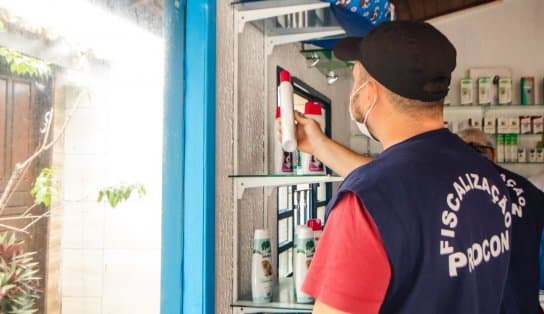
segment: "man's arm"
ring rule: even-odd
[[[377,314],[385,297],[391,276],[390,264],[377,227],[368,211],[359,201],[356,195],[352,193],[346,193],[335,206],[330,215],[319,244],[302,287],[302,291],[315,298],[314,313],[354,313]]]
[[[312,313],[315,314],[345,314],[348,312],[344,312],[331,307],[323,303],[318,300],[316,300]]]
[[[339,175],[345,177],[354,170],[359,167],[372,161],[373,158],[361,155],[325,136],[321,143],[315,147],[313,154],[315,156],[322,162]]]
[[[361,155],[327,137],[322,131],[319,125],[315,120],[308,118],[295,111],[297,145],[297,149],[314,156],[336,173],[344,177],[360,166],[371,162],[373,158]],[[278,138],[281,139],[281,123],[278,118],[277,125]]]

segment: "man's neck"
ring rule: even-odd
[[[443,121],[442,117],[429,119],[431,118],[413,120],[407,123],[405,116],[402,121],[393,121],[397,119],[391,119],[389,126],[390,126],[385,133],[385,135],[382,140],[383,148],[386,149],[394,145],[413,137],[426,132],[437,130],[443,128]]]

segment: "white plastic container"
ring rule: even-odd
[[[505,162],[505,150],[504,135],[500,134],[498,134],[497,137],[497,161],[498,163],[502,163]]]
[[[472,105],[473,103],[473,83],[472,79],[468,78],[465,78],[460,81],[460,88],[461,102],[460,100],[461,105]]]
[[[295,280],[295,285],[296,303],[310,303],[314,301],[312,297],[303,293],[301,289],[315,252],[314,232],[309,228],[303,226],[296,229],[298,233],[296,238],[295,249],[294,274]]]
[[[287,71],[280,71],[280,83],[278,88],[279,100],[281,111],[282,142],[282,147],[285,152],[294,152],[297,147],[297,143],[295,133],[294,115],[293,94],[293,88],[290,81],[290,73]]]
[[[253,302],[258,303],[272,302],[273,276],[273,271],[271,257],[271,245],[269,235],[267,229],[256,229],[254,236],[252,254],[251,285]]]
[[[274,142],[275,143],[274,148],[274,174],[292,174],[294,169],[294,164],[293,153],[283,151],[281,144],[277,138]],[[276,109],[276,119],[281,117],[281,111],[279,105]]]
[[[300,151],[301,169],[301,174],[325,174],[325,168],[323,164],[314,156]],[[305,111],[304,113],[305,117],[312,119],[318,122],[323,132],[324,130],[324,120],[322,114],[321,104],[317,102],[308,101],[305,105]]]
[[[517,162],[518,160],[518,135],[516,134],[512,134],[510,140],[510,162]]]

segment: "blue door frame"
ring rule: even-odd
[[[166,54],[164,114],[163,165],[163,189],[161,287],[161,314],[173,314],[214,313],[215,178],[215,56],[216,8],[215,0],[165,0],[165,29]]]

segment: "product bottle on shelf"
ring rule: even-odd
[[[301,289],[303,283],[311,263],[315,250],[314,233],[311,229],[304,226],[297,228],[298,235],[296,236],[294,270],[296,302],[299,303],[310,303],[314,301],[312,297],[303,293]]]
[[[323,227],[320,219],[309,219],[307,223],[307,226],[313,231],[314,235],[314,240],[316,248],[317,249],[319,242],[321,236],[323,231]]]
[[[505,161],[505,154],[504,135],[502,134],[497,134],[497,162],[500,163],[504,163]]]
[[[277,138],[274,142],[275,143],[274,148],[274,172],[277,174],[292,174],[293,172],[294,164],[293,153],[284,151],[281,144]],[[281,111],[279,105],[276,108],[276,119],[281,117]]]
[[[312,155],[302,152],[299,153],[301,164],[301,170],[302,174],[314,174],[325,173],[325,169],[323,164],[316,158]],[[322,130],[324,130],[324,124],[323,120],[321,104],[317,102],[308,101],[305,105],[305,110],[304,115],[308,118],[312,119],[318,122]]]
[[[518,142],[518,136],[517,134],[513,134],[511,135],[510,144],[510,161],[513,162],[517,162],[517,158]]]
[[[281,112],[282,141],[283,150],[287,152],[294,152],[297,147],[297,143],[295,133],[294,115],[293,94],[293,88],[290,81],[291,77],[288,71],[284,70],[280,72],[280,83],[278,87],[279,101]]]
[[[252,298],[254,303],[264,303],[272,301],[273,275],[273,271],[271,257],[271,245],[269,235],[267,229],[255,229],[252,252],[251,286],[252,290]]]

